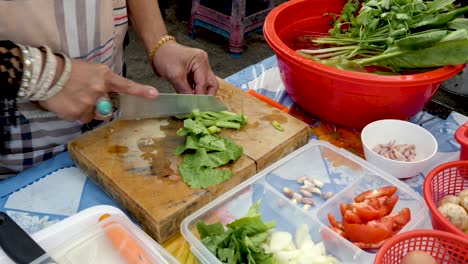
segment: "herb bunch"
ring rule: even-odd
[[[364,66],[373,65],[384,66],[396,72],[407,69],[428,68],[466,63],[468,59],[468,19],[458,18],[468,11],[468,7],[456,7],[453,0],[436,0],[432,1],[416,0],[348,0],[343,9],[341,15],[327,14],[333,16],[333,24],[328,36],[315,36],[303,38],[312,40],[312,49],[298,49],[299,54],[325,64],[345,69],[362,70]]]

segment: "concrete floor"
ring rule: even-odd
[[[170,6],[166,11],[165,21],[168,31],[171,35],[175,36],[178,42],[185,45],[202,49],[208,53],[211,66],[215,74],[221,78],[225,78],[239,71],[248,66],[256,63],[275,54],[266,43],[261,32],[250,32],[245,36],[244,51],[238,59],[229,54],[229,40],[213,32],[200,27],[196,28],[196,38],[190,39],[188,33],[188,22],[177,18],[175,6]],[[169,83],[155,76],[152,71],[143,48],[134,31],[130,30],[130,43],[127,47],[125,54],[125,60],[127,64],[127,77],[133,80],[147,84],[153,85],[162,92],[171,91],[172,88]]]

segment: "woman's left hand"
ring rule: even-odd
[[[218,82],[215,75],[210,67],[207,53],[203,50],[182,45],[174,41],[168,41],[158,49],[153,59],[153,64],[154,68],[159,74],[173,85],[178,93],[191,94],[202,94],[215,95],[218,88]]]

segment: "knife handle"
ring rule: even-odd
[[[8,257],[16,263],[19,264],[27,264],[46,254],[46,252],[15,222],[4,212],[0,212],[0,246]],[[47,263],[55,263],[50,259]]]

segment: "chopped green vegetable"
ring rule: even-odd
[[[230,179],[233,175],[232,171],[225,169],[227,170],[214,169],[231,161],[236,162],[243,154],[242,148],[229,139],[222,137],[221,139],[226,146],[225,151],[219,151],[207,152],[207,149],[203,148],[198,148],[194,154],[186,154],[179,168],[183,181],[193,188],[206,188],[210,186],[215,185]]]
[[[261,245],[265,242],[269,235],[268,231],[277,225],[273,222],[263,222],[259,210],[260,200],[251,206],[246,216],[228,224],[226,230],[220,222],[210,225],[206,225],[204,221],[197,222],[197,228],[202,242],[221,262],[231,264],[243,263],[250,264],[275,264],[273,254],[265,252]]]
[[[280,131],[284,131],[284,129],[279,122],[275,121],[272,121],[271,123],[274,128]]]
[[[189,185],[193,188],[206,188],[218,184],[227,180],[233,176],[233,172],[227,169],[217,168],[231,162],[235,162],[243,155],[243,148],[231,140],[218,134],[222,128],[232,128],[239,129],[246,124],[247,118],[242,114],[237,114],[226,111],[216,112],[202,112],[195,110],[190,115],[184,116],[184,126],[176,134],[180,136],[186,136],[186,140],[185,145],[181,145],[176,148],[175,153],[177,155],[185,154],[182,162],[179,167],[179,171],[185,183]],[[207,121],[211,122],[207,126]]]

